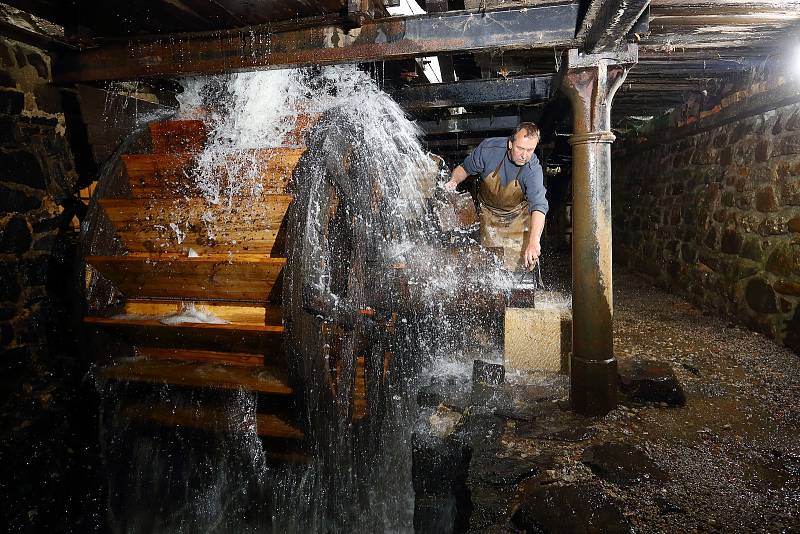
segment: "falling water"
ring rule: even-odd
[[[253,396],[244,393],[174,400],[168,387],[138,404],[172,403],[172,412],[185,414],[184,429],[144,436],[128,422],[136,413],[116,400],[131,393],[104,383],[104,441],[112,491],[109,505],[112,524],[117,531],[204,532],[407,532],[414,529],[410,439],[418,380],[443,360],[471,361],[472,354],[496,351],[503,294],[512,284],[496,260],[467,236],[440,230],[429,208],[445,170],[421,148],[419,130],[365,72],[349,66],[251,73],[185,80],[179,119],[202,118],[209,131],[206,145],[190,175],[208,205],[233,211],[240,202],[256,202],[263,190],[261,161],[251,151],[303,142],[308,147],[289,182],[294,200],[290,208],[283,306],[290,373],[305,421],[311,460],[307,465],[272,465],[265,456],[255,430]],[[379,385],[366,391],[370,416],[354,424],[350,404],[355,360],[364,354],[367,374]],[[200,435],[190,428],[212,410],[219,418],[213,432]],[[298,114],[315,119],[304,141],[292,136]],[[339,350],[334,363],[330,340],[322,332],[327,327],[336,333]],[[327,381],[333,371],[340,377],[334,392]],[[209,231],[213,233],[214,215],[208,215]]]

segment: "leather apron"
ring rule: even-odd
[[[488,248],[503,248],[505,267],[509,270],[516,270],[524,264],[524,248],[527,238],[530,217],[527,198],[521,189],[518,179],[524,167],[520,167],[514,180],[503,186],[500,174],[506,155],[494,171],[481,181],[478,190],[478,199],[481,207],[480,220],[480,229],[481,243]]]

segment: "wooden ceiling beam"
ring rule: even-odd
[[[398,102],[406,109],[423,109],[483,105],[528,104],[542,102],[549,99],[553,90],[553,75],[519,77],[463,81],[448,83],[406,86],[397,95]]]
[[[238,71],[377,61],[486,49],[494,50],[569,47],[577,46],[574,33],[578,18],[578,3],[567,3],[533,8],[504,10],[481,13],[452,12],[366,21],[362,27],[347,31],[338,26],[328,26],[274,33],[263,27],[196,34],[169,35],[109,44],[79,53],[62,55],[55,66],[55,78],[59,83],[99,80],[119,80],[151,77],[208,74]]]
[[[596,53],[619,48],[625,38],[649,7],[650,0],[591,0],[583,17],[576,37],[584,43],[583,51],[590,53]]]
[[[427,135],[455,133],[485,132],[496,131],[512,131],[522,119],[518,114],[508,115],[489,117],[455,116],[449,118],[436,121],[418,121],[417,123]]]

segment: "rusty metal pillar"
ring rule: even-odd
[[[615,408],[617,401],[617,364],[613,350],[611,178],[611,145],[616,137],[611,133],[610,114],[613,96],[638,58],[637,46],[629,45],[627,49],[608,53],[582,54],[576,49],[569,49],[561,86],[571,101],[573,114],[573,133],[571,138],[573,165],[573,218],[572,270],[573,290],[573,350],[570,365],[570,403],[573,411],[586,415],[603,415]]]

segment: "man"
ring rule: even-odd
[[[452,171],[450,180],[444,185],[445,189],[452,191],[470,175],[480,175],[478,199],[481,206],[480,227],[482,245],[489,247],[501,247],[515,251],[510,259],[506,253],[506,267],[514,270],[522,259],[526,270],[535,265],[541,253],[540,240],[548,208],[543,181],[543,170],[534,152],[540,138],[539,128],[531,122],[522,122],[516,127],[511,136],[486,139],[465,158],[464,162]]]

